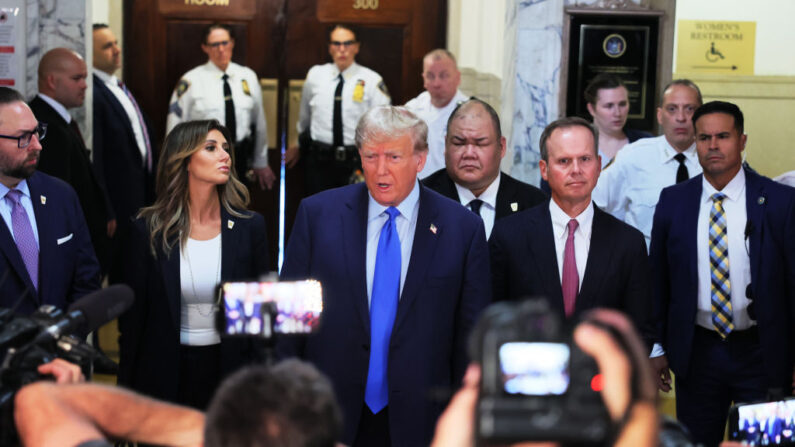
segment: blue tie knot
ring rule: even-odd
[[[400,215],[400,211],[397,208],[389,206],[385,211],[388,215],[389,216],[389,220],[393,220],[398,216]]]
[[[719,203],[728,197],[724,194],[719,192],[716,193],[712,195],[712,200],[715,202]]]

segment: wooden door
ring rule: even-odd
[[[446,0],[124,0],[124,78],[152,122],[154,135],[162,141],[171,92],[182,74],[207,60],[200,47],[204,26],[219,21],[231,25],[236,43],[232,60],[254,70],[260,78],[275,79],[278,86],[276,138],[269,138],[270,147],[281,149],[286,138],[289,112],[287,106],[289,81],[303,79],[311,66],[330,61],[327,44],[330,28],[337,23],[352,25],[358,30],[361,49],[356,61],[381,73],[392,96],[393,104],[403,104],[422,91],[421,68],[423,55],[434,48],[444,47],[446,31]],[[276,268],[278,244],[279,189],[277,184],[272,191],[260,191],[258,187],[252,188],[252,208],[266,216],[272,267]],[[286,234],[291,226],[298,203],[303,194],[301,169],[287,170]],[[271,151],[271,168],[279,175],[280,151]]]

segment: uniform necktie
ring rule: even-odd
[[[677,184],[685,181],[689,179],[689,173],[687,167],[685,163],[686,158],[683,153],[679,153],[674,156],[674,158],[679,164],[676,176],[676,182]]]
[[[711,305],[713,325],[722,338],[726,338],[734,328],[730,295],[731,289],[729,277],[729,265],[727,231],[725,214],[722,201],[727,197],[721,193],[715,193],[712,197],[713,202],[710,213],[709,232],[709,250],[711,285]]]
[[[579,290],[579,279],[576,262],[574,242],[574,235],[579,223],[575,219],[571,219],[568,223],[568,235],[564,250],[564,255],[562,277],[562,288],[565,314],[568,319],[574,312],[576,298]]]
[[[79,126],[74,119],[71,119],[70,123],[69,124],[70,127],[80,140],[82,144],[84,149],[86,148],[85,142],[81,131],[79,127]]]
[[[481,206],[483,205],[483,201],[479,199],[475,199],[469,202],[469,206],[472,212],[473,212],[479,216],[481,216],[480,213]]]
[[[223,90],[225,106],[225,125],[229,131],[232,142],[237,142],[236,133],[236,125],[235,108],[232,96],[231,88],[228,82],[229,76],[225,72],[222,77],[223,81]]]
[[[13,235],[18,249],[29,275],[35,289],[38,290],[39,251],[27,213],[21,202],[21,191],[14,189],[10,189],[6,195],[7,200],[11,203],[11,216]]]
[[[342,92],[344,84],[344,79],[341,73],[338,75],[339,81],[336,87],[334,95],[333,118],[333,146],[339,147],[343,145],[342,110]]]
[[[377,250],[371,297],[370,310],[371,336],[369,364],[365,394],[365,402],[374,414],[382,410],[388,403],[388,361],[389,345],[399,297],[401,266],[401,249],[395,221],[396,217],[401,213],[395,208],[390,206],[386,211],[388,219],[381,230]]]
[[[131,102],[136,112],[143,137],[146,151],[146,159],[145,161],[147,172],[152,172],[152,153],[151,144],[147,128],[140,109],[136,101],[131,93],[123,82],[118,81],[118,85],[124,92]]]

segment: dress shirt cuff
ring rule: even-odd
[[[656,342],[653,346],[651,353],[649,356],[651,358],[659,357],[665,355],[665,352],[661,344],[657,343]]]

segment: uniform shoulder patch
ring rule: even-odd
[[[377,86],[379,90],[387,96],[390,96],[390,94],[384,81],[382,79],[378,84]]]
[[[184,79],[180,79],[176,88],[177,97],[180,98],[188,89],[191,83]]]
[[[241,83],[242,85],[242,89],[245,94],[249,96],[251,96],[249,85],[246,79],[242,79]]]

